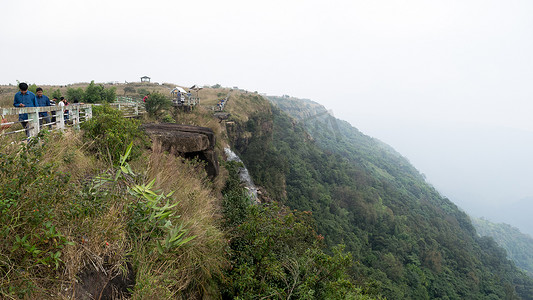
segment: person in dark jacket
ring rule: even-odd
[[[38,107],[35,94],[28,90],[28,85],[25,83],[20,83],[19,86],[20,91],[15,94],[14,99],[14,107]],[[30,135],[28,124],[28,113],[19,114],[19,120],[25,130],[26,128],[26,134],[28,138]]]
[[[39,87],[36,90],[36,97],[37,105],[40,106],[51,106],[51,103],[49,99],[46,95],[43,95],[43,89]],[[41,127],[43,125],[41,124],[46,124],[50,123],[50,117],[49,117],[47,112],[39,112],[39,116],[40,118],[39,123]],[[51,125],[49,124],[48,126],[50,130],[51,129]]]

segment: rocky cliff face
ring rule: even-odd
[[[210,128],[187,125],[182,125],[167,123],[159,124],[147,124],[143,126],[146,133],[155,141],[161,142],[163,149],[177,156],[188,158],[197,158],[206,162],[206,170],[208,175],[212,178],[216,177],[219,173],[219,167],[216,155],[214,149],[216,141],[214,133]]]

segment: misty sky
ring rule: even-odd
[[[365,133],[389,143],[410,160],[440,191],[469,212],[490,215],[502,204],[516,203],[533,195],[533,124],[531,120],[533,76],[533,0],[487,0],[435,1],[424,0],[344,1],[164,1],[160,0],[132,1],[75,1],[59,0],[21,1],[0,1],[0,44],[0,84],[14,83],[18,80],[39,84],[62,84],[78,82],[136,81],[145,74],[157,82],[171,82],[186,86],[217,83],[275,95],[287,94],[317,101]]]

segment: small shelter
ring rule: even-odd
[[[175,88],[171,90],[171,94],[173,97],[177,97],[178,92],[182,94],[180,95],[186,95],[187,93],[188,92],[183,89],[184,88],[179,87],[175,87]]]
[[[190,89],[196,92],[196,101],[199,105],[200,98],[199,97],[199,90],[200,90],[203,88],[197,85],[193,85]]]
[[[185,104],[185,96],[187,95],[187,91],[180,87],[175,87],[175,88],[171,90],[171,96],[174,98],[173,101],[176,105],[180,106]]]
[[[141,82],[150,82],[150,80],[151,78],[147,76],[143,76],[142,78],[141,76]]]

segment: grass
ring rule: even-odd
[[[139,259],[145,261],[144,265],[150,265],[150,268],[141,269],[137,276],[141,282],[151,282],[150,286],[140,286],[138,292],[146,297],[147,289],[155,288],[153,296],[160,295],[163,284],[168,280],[172,281],[172,291],[181,295],[185,299],[200,298],[214,289],[213,284],[214,276],[219,274],[225,265],[224,248],[226,244],[222,231],[217,227],[218,212],[218,202],[215,191],[207,188],[210,184],[206,176],[199,176],[199,174],[205,174],[202,166],[162,153],[160,145],[155,145],[149,161],[146,178],[155,178],[155,188],[165,191],[175,191],[172,196],[175,202],[179,203],[177,209],[185,228],[188,228],[188,235],[196,237],[185,245],[179,255],[167,256],[164,260],[153,258],[154,254],[146,256],[147,248]]]
[[[132,299],[163,299],[172,296],[191,299],[206,297],[215,290],[214,279],[226,265],[224,255],[226,243],[223,232],[218,228],[218,196],[217,185],[208,181],[201,165],[176,158],[162,152],[158,145],[154,145],[152,152],[148,150],[137,160],[130,163],[137,175],[117,185],[109,184],[97,187],[94,181],[108,166],[86,151],[87,145],[79,133],[68,131],[63,134],[55,133],[42,136],[35,145],[10,143],[12,137],[2,137],[0,187],[3,197],[0,207],[0,237],[3,241],[0,246],[0,299],[24,298],[55,299],[68,298],[76,292],[76,279],[85,268],[95,266],[113,273],[125,269],[126,262],[131,262],[135,270],[137,283],[131,295]],[[124,183],[133,184],[146,182],[155,178],[154,190],[160,190],[165,193],[175,192],[169,199],[173,213],[186,231],[186,235],[195,238],[178,248],[162,253],[155,251],[154,243],[148,241],[161,239],[163,233],[143,233],[149,240],[134,237],[129,225],[137,216],[131,213],[131,207],[140,200],[128,194]],[[56,260],[47,259],[48,255],[60,251]],[[46,233],[51,228],[56,237],[46,238]],[[24,236],[28,237],[25,242],[17,242]]]

